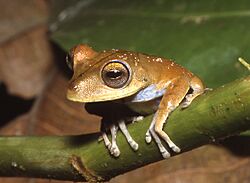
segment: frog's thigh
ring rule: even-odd
[[[155,128],[156,134],[157,132],[159,136],[166,141],[171,149],[176,152],[179,152],[180,150],[171,140],[167,134],[163,131],[163,126],[167,119],[167,118],[172,111],[178,106],[183,99],[187,93],[189,89],[189,82],[185,79],[179,79],[168,88],[167,87],[167,91],[164,95],[161,101],[157,112],[155,118]]]

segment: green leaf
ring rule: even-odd
[[[158,0],[154,1],[144,0],[137,1],[121,0],[116,1],[108,0],[103,1],[99,0],[85,0],[83,1],[74,1],[70,3],[62,3],[63,5],[59,5],[58,1],[54,1],[55,14],[51,24],[52,30],[52,39],[66,50],[79,43],[86,43],[98,50],[114,48],[119,48],[138,51],[165,57],[172,59],[179,63],[201,77],[208,87],[216,87],[250,73],[237,61],[239,56],[250,61],[250,1],[244,0],[232,1],[234,0],[212,0],[208,1],[202,0],[181,0],[177,1],[171,0]]]

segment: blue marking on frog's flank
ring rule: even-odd
[[[155,84],[153,84],[140,91],[136,94],[135,95],[133,99],[132,98],[131,102],[143,102],[152,100],[159,97],[163,96],[163,94],[164,94],[166,90],[165,88],[161,90],[157,90]]]

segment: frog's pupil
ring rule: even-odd
[[[108,78],[113,79],[117,79],[121,77],[122,76],[122,72],[118,70],[112,70],[108,72],[107,71],[106,75]]]

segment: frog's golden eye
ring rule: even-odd
[[[130,68],[126,65],[125,64],[118,61],[113,61],[108,63],[103,67],[101,74],[102,78],[102,79],[106,85],[112,88],[121,88],[125,86],[128,82],[130,78]]]
[[[71,53],[68,53],[66,57],[66,62],[68,66],[72,71],[73,69],[73,58]]]

